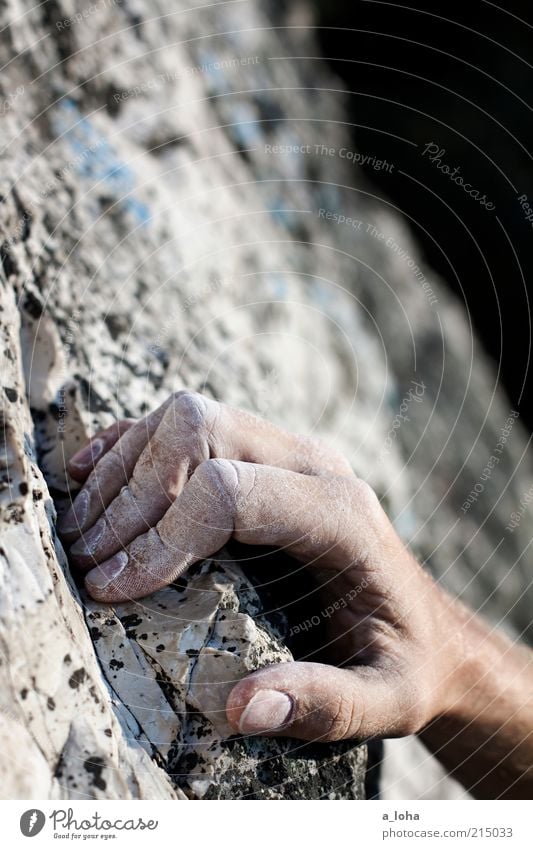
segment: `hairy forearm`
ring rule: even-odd
[[[450,699],[444,710],[420,732],[420,737],[447,769],[477,798],[533,798],[533,653],[523,645],[514,643],[500,632],[493,630],[483,620],[461,605],[454,603],[448,609],[450,615],[450,628],[456,629],[458,646],[457,669],[450,687]]]

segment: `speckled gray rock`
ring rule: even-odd
[[[533,482],[522,425],[515,419],[489,475],[484,471],[511,413],[459,307],[423,265],[405,223],[387,201],[376,197],[355,161],[349,135],[344,130],[339,85],[313,60],[283,58],[317,54],[298,3],[290,4],[290,18],[280,21],[276,3],[221,3],[197,9],[182,3],[101,3],[83,17],[69,0],[38,6],[11,0],[0,14],[2,64],[12,62],[0,79],[2,163],[0,203],[5,441],[2,499],[1,693],[6,742],[1,762],[3,796],[104,797],[359,797],[363,791],[365,749],[228,739],[223,710],[224,687],[210,688],[212,681],[233,680],[264,663],[288,659],[286,610],[276,610],[228,552],[194,568],[188,581],[140,603],[104,608],[89,601],[74,584],[54,531],[54,510],[67,500],[64,460],[92,429],[123,415],[138,416],[177,389],[189,387],[263,414],[295,430],[323,435],[349,455],[356,471],[376,486],[400,532],[435,574],[494,619],[519,632],[530,625],[531,591],[522,560],[532,530],[527,512],[512,531],[504,528]],[[462,507],[483,474],[483,489],[463,512]],[[291,30],[273,30],[273,23],[291,23]]]
[[[1,317],[5,343],[2,371],[4,431],[1,531],[2,593],[0,621],[3,737],[1,796],[67,798],[361,798],[367,757],[364,745],[311,746],[285,740],[238,739],[226,723],[224,704],[232,684],[252,669],[293,657],[284,643],[289,621],[282,611],[268,608],[229,550],[192,569],[187,579],[140,602],[109,607],[94,604],[75,583],[54,530],[56,512],[68,503],[72,483],[65,474],[65,460],[94,428],[107,424],[116,415],[138,415],[184,385],[225,394],[226,398],[266,413],[273,392],[279,409],[280,393],[267,339],[256,357],[249,345],[271,309],[265,304],[256,315],[239,306],[238,293],[250,257],[262,255],[254,223],[246,221],[240,189],[222,187],[218,198],[225,220],[210,223],[214,186],[232,173],[246,181],[249,168],[222,129],[202,141],[199,122],[218,120],[205,97],[210,85],[207,75],[190,70],[197,59],[184,44],[150,59],[166,25],[162,20],[121,31],[132,22],[133,9],[105,4],[80,21],[69,3],[48,4],[42,11],[15,2],[8,11],[1,61],[14,58],[10,83],[18,82],[18,96],[6,98],[3,122]],[[112,94],[133,85],[139,76],[159,75],[153,115],[144,126],[136,120],[121,141],[119,118],[131,122]],[[184,114],[186,131],[198,134],[198,144],[169,144],[179,161],[168,165],[163,147],[176,128],[175,118],[155,114],[175,101],[176,89],[192,102]],[[108,55],[124,59],[125,72],[81,86]],[[177,10],[169,16],[176,40],[209,24],[192,18],[182,31]],[[243,241],[241,256],[225,257],[226,238]],[[145,164],[135,160],[158,136],[162,145]],[[177,62],[187,65],[183,85],[172,76]],[[108,106],[101,112],[95,102],[103,93]],[[194,167],[203,146],[206,166]],[[143,103],[131,93],[133,114]],[[268,321],[275,333],[280,324],[274,316]],[[137,55],[140,67],[125,69]],[[30,47],[41,36],[41,49]]]

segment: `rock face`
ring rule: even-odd
[[[513,529],[504,529],[533,480],[525,466],[523,429],[511,414],[460,310],[421,262],[405,224],[386,200],[374,197],[344,131],[338,85],[316,61],[289,58],[316,54],[297,3],[285,20],[276,3],[222,3],[196,9],[180,2],[101,2],[80,12],[67,0],[34,7],[25,0],[11,0],[1,13],[2,104],[0,198],[3,440],[1,491],[0,693],[2,717],[2,796],[9,798],[360,798],[363,794],[366,748],[230,737],[223,710],[226,685],[261,665],[291,659],[287,634],[295,612],[264,586],[270,559],[253,571],[239,565],[240,553],[230,550],[193,568],[186,579],[142,601],[109,608],[93,603],[75,583],[54,530],[56,513],[70,498],[64,462],[89,433],[118,417],[143,415],[177,389],[191,388],[264,415],[292,429],[323,435],[349,455],[356,471],[376,487],[401,533],[433,572],[485,613],[521,632],[530,622],[531,599],[521,558],[530,535],[527,513]],[[277,32],[272,24],[285,22],[294,28]]]
[[[2,60],[13,60],[14,98],[6,88],[2,133],[3,162],[1,194],[2,248],[1,312],[3,333],[2,576],[0,635],[2,643],[2,792],[3,797],[101,798],[357,798],[363,795],[366,755],[364,746],[308,746],[284,740],[238,739],[227,725],[224,707],[232,683],[256,668],[293,657],[285,644],[289,621],[283,610],[271,609],[228,551],[192,569],[186,579],[138,603],[108,607],[93,603],[75,583],[54,530],[56,514],[68,502],[72,483],[65,474],[65,460],[90,432],[118,416],[138,416],[179,387],[192,386],[266,413],[274,400],[279,411],[292,395],[292,377],[277,375],[276,336],[289,334],[266,301],[255,309],[239,302],[239,292],[255,297],[248,271],[259,273],[264,249],[258,236],[270,214],[267,208],[256,210],[249,168],[231,133],[246,132],[246,119],[231,130],[216,129],[219,118],[208,97],[213,79],[196,64],[228,56],[227,74],[240,80],[230,40],[213,58],[175,43],[225,20],[217,15],[184,24],[178,9],[170,14],[172,37],[160,58],[149,59],[167,29],[164,18],[134,25],[134,9],[105,4],[86,19],[70,19],[74,6],[55,3],[35,13],[30,4],[13,6],[6,12]],[[154,76],[154,112],[144,124],[143,92],[128,90]],[[129,71],[97,80],[103,63],[121,56]],[[42,51],[31,46],[39,37],[46,46]],[[191,101],[180,112],[176,97]],[[283,285],[275,272],[267,285]]]

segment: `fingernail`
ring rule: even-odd
[[[128,563],[129,557],[125,551],[120,551],[110,559],[94,569],[87,575],[86,580],[89,584],[98,589],[103,589],[106,587],[120,575]]]
[[[294,705],[293,699],[285,693],[272,690],[264,690],[256,693],[249,702],[241,715],[239,723],[239,730],[246,734],[257,734],[275,730],[287,723],[292,713]]]
[[[72,506],[59,523],[60,531],[66,533],[79,530],[82,530],[88,515],[89,507],[89,495],[86,490],[82,490],[76,498]]]
[[[95,550],[106,528],[105,520],[101,519],[96,522],[96,524],[83,534],[82,537],[71,546],[70,551],[72,555],[91,555]]]
[[[78,467],[84,467],[91,464],[94,465],[104,450],[105,444],[104,439],[96,438],[87,446],[78,452],[71,458],[70,463],[71,464]]]

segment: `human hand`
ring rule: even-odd
[[[70,555],[86,571],[86,589],[95,599],[110,602],[142,597],[172,582],[193,563],[217,552],[231,537],[243,543],[281,547],[318,574],[328,606],[341,602],[329,621],[331,656],[343,667],[304,662],[276,664],[254,673],[236,684],[227,702],[229,722],[242,733],[280,733],[307,740],[331,740],[378,735],[402,735],[418,731],[457,697],[456,665],[459,652],[452,605],[429,578],[400,541],[370,487],[355,476],[345,458],[315,440],[291,434],[251,415],[187,391],[172,396],[161,408],[137,423],[121,422],[96,435],[88,448],[73,457],[68,470],[85,484],[61,524],[62,536],[73,544]]]

